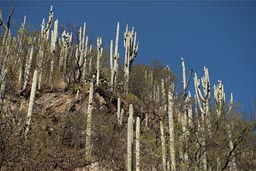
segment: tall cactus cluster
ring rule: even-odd
[[[133,105],[131,103],[129,106],[129,115],[127,123],[127,171],[132,171],[134,167],[135,169],[133,170],[140,171],[140,119],[141,118],[137,117],[135,122],[136,123],[135,136],[135,143],[134,142],[134,129],[133,125],[134,121],[133,117],[134,113]],[[134,157],[134,152],[135,154],[135,160],[133,159]],[[134,149],[134,144],[135,144],[135,148]]]
[[[59,20],[54,18],[54,13],[52,5],[49,12],[48,20],[42,19],[41,32],[33,34],[26,30],[26,15],[18,31],[16,37],[12,37],[10,33],[10,21],[15,8],[14,6],[6,23],[0,10],[0,24],[4,29],[4,34],[0,35],[0,112],[7,113],[13,108],[7,105],[6,100],[17,102],[5,94],[18,90],[15,96],[22,98],[25,104],[19,104],[20,109],[25,106],[26,115],[23,120],[23,130],[13,135],[22,135],[22,141],[31,149],[39,143],[41,148],[36,151],[36,155],[41,155],[43,161],[50,156],[54,156],[55,161],[47,160],[44,170],[65,169],[74,169],[65,167],[58,168],[58,162],[68,163],[72,160],[84,159],[79,165],[83,165],[101,161],[106,164],[109,159],[109,165],[117,170],[137,171],[142,170],[185,171],[191,170],[198,171],[242,170],[242,160],[248,156],[254,156],[254,151],[247,152],[240,146],[251,142],[245,138],[248,130],[233,117],[233,96],[232,92],[229,105],[226,100],[223,82],[220,79],[211,92],[210,76],[208,68],[204,67],[204,74],[200,79],[195,72],[193,80],[193,69],[187,74],[184,57],[181,58],[182,84],[181,93],[175,83],[176,79],[169,66],[164,67],[155,61],[150,66],[140,65],[132,65],[138,54],[139,45],[134,27],[130,31],[127,24],[124,33],[124,54],[119,53],[119,35],[122,30],[121,23],[117,22],[115,33],[115,41],[110,40],[110,49],[103,49],[104,45],[102,37],[90,41],[86,22],[77,30],[64,30],[60,33]],[[65,100],[69,109],[56,102],[60,106],[66,110],[62,117],[56,117],[59,113],[54,111],[49,105],[43,112],[37,109],[45,104],[37,102],[38,98],[44,97],[44,92],[57,93],[71,98]],[[46,118],[55,123],[65,120],[65,123],[58,127],[61,131],[48,132],[49,137],[54,137],[55,143],[42,138],[39,142],[30,140],[40,122],[38,118]],[[74,157],[74,153],[67,153],[66,157],[71,157],[66,161],[58,160],[58,153],[72,148],[79,149],[79,157]],[[56,155],[48,155],[48,151],[41,150],[48,144],[54,144],[54,148],[62,147],[55,151]],[[70,118],[78,108],[79,110],[75,115],[80,119],[66,121],[63,117]],[[194,81],[194,91],[189,91],[190,80]],[[1,164],[5,162],[2,158],[8,153],[4,153],[0,157],[0,170],[2,170]],[[21,154],[23,158],[29,154],[29,149]],[[2,124],[2,116],[0,118],[0,129],[5,128]],[[0,140],[0,150],[11,149],[3,147]],[[73,39],[73,35],[77,35],[77,43]],[[51,119],[46,113],[51,111]],[[124,57],[124,65],[120,63]],[[25,158],[18,159],[25,162]],[[240,134],[234,131],[238,129]],[[0,134],[4,138],[9,137]],[[22,169],[26,170],[37,170],[35,169]],[[212,106],[211,100],[215,102]],[[8,122],[13,122],[13,118]]]
[[[133,62],[135,59],[137,55],[139,45],[136,41],[137,34],[134,30],[134,26],[130,32],[128,29],[128,24],[126,27],[126,30],[124,34],[124,39],[125,55],[124,72],[124,78],[125,76],[124,85],[124,89],[125,93],[128,93],[129,83],[129,81],[130,73]]]

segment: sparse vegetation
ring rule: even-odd
[[[221,81],[214,87],[214,96],[215,104],[211,103],[209,70],[206,68],[201,84],[196,75],[194,81],[196,92],[196,97],[192,98],[187,85],[191,84],[192,70],[186,79],[185,61],[182,57],[183,81],[183,90],[180,94],[175,87],[176,76],[168,66],[164,67],[156,60],[150,65],[139,64],[132,65],[139,50],[134,29],[128,32],[128,25],[125,34],[125,44],[126,54],[119,54],[118,50],[119,30],[120,25],[118,21],[114,53],[112,40],[109,56],[108,50],[101,47],[102,39],[97,37],[97,46],[90,45],[85,30],[86,25],[80,28],[78,44],[72,42],[72,34],[65,31],[58,33],[58,22],[53,15],[53,8],[51,7],[47,24],[43,19],[41,32],[31,32],[26,29],[26,18],[14,37],[9,34],[12,15],[15,10],[14,6],[7,21],[4,21],[0,14],[0,24],[5,32],[0,34],[0,64],[1,68],[0,85],[0,170],[76,170],[80,168],[100,170],[142,170],[185,171],[189,170],[202,171],[210,170],[214,171],[229,170],[236,170],[253,171],[256,167],[256,148],[255,121],[244,121],[239,112],[234,106],[232,96],[228,105],[225,100],[224,86]],[[124,65],[119,65],[119,59],[122,55],[126,57]],[[53,29],[52,35],[49,33]],[[59,37],[62,41],[57,41]],[[107,62],[110,57],[110,63]]]

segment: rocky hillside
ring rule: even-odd
[[[127,24],[124,34],[124,46],[125,54],[118,54],[120,23],[117,24],[115,43],[110,39],[110,49],[103,49],[102,38],[93,39],[90,45],[86,31],[86,23],[79,28],[77,42],[73,41],[72,33],[65,30],[60,34],[58,29],[59,21],[54,19],[53,7],[50,8],[48,21],[42,20],[41,31],[30,31],[26,29],[26,16],[16,35],[10,36],[10,21],[15,10],[14,6],[6,22],[0,14],[0,25],[4,28],[0,35],[0,170],[81,170],[146,171],[174,171],[179,170],[184,171],[191,170],[200,171],[241,170],[250,171],[255,170],[256,166],[255,121],[246,121],[241,118],[241,112],[234,102],[232,94],[227,96],[221,79],[212,87],[208,68],[204,67],[204,75],[198,76],[192,68],[188,73],[185,66],[185,59],[181,57],[182,79],[183,84],[181,88],[176,84],[176,77],[169,66],[165,67],[155,59],[150,65],[134,64],[139,49],[139,45],[134,28],[130,29]],[[190,84],[194,84],[195,96],[188,89]],[[119,59],[124,55],[124,63]]]

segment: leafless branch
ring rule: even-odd
[[[3,26],[4,30],[7,31],[11,28],[10,27],[11,18],[13,14],[15,9],[15,5],[13,5],[12,9],[8,17],[7,24],[4,22],[2,15],[2,10],[0,10],[0,26]]]

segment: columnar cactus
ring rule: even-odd
[[[189,91],[187,94],[187,91],[188,85],[190,81],[191,75],[193,71],[191,68],[190,73],[190,74],[188,78],[186,78],[186,71],[185,64],[185,60],[182,56],[181,58],[182,68],[183,87],[183,91],[185,100],[185,104],[182,109],[184,113],[183,114],[183,115],[187,115],[188,116],[183,116],[181,117],[185,117],[187,118],[182,120],[186,122],[187,123],[181,123],[184,125],[189,124],[189,125],[191,124],[192,114],[191,97],[191,95]]]
[[[161,98],[162,104],[166,103],[166,99],[165,86],[165,81],[163,77],[161,80]]]
[[[122,124],[124,110],[125,109],[121,108],[121,100],[119,97],[117,100],[117,120],[119,125],[121,126]]]
[[[92,118],[93,102],[94,86],[94,81],[93,79],[90,83],[89,99],[88,104],[87,117],[86,134],[86,156],[87,160],[90,160],[91,156],[92,145],[91,143],[92,127]]]
[[[166,139],[165,141],[164,127],[163,123],[160,119],[160,126],[161,140],[162,155],[162,166],[163,164],[162,170],[165,171],[167,170],[166,159],[166,141],[165,143]]]
[[[113,42],[111,39],[110,50],[110,61],[111,77],[111,88],[113,92],[114,90],[116,85],[114,84],[116,84],[116,80],[118,72],[118,62],[119,58],[118,47],[119,35],[120,25],[118,21],[117,25],[116,36],[115,44],[114,55],[113,52]]]
[[[218,83],[216,87],[214,84],[214,96],[216,108],[217,116],[220,117],[223,111],[223,104],[224,104],[226,99],[225,98],[224,85],[223,85],[221,80],[218,80]],[[231,93],[230,103],[229,110],[228,109],[227,114],[230,112],[231,112],[233,103],[233,94]]]
[[[34,49],[33,45],[30,52],[30,53],[28,62],[26,63],[25,72],[25,78],[23,86],[23,90],[25,90],[26,89],[29,78],[31,66],[33,57]]]
[[[183,89],[185,92],[187,85],[186,82],[187,84],[186,78],[186,74],[185,61],[183,57],[181,57],[182,68],[182,72],[183,84]]]
[[[169,143],[170,161],[171,169],[172,171],[176,171],[176,167],[175,152],[175,142],[174,125],[174,117],[173,119],[174,114],[173,110],[174,104],[174,93],[173,95],[174,89],[174,84],[172,83],[168,92],[168,112],[169,128],[169,135],[170,135],[169,139]]]
[[[41,26],[41,30],[40,43],[39,52],[38,67],[39,71],[38,72],[38,89],[41,89],[42,76],[43,68],[44,49],[44,43],[49,40],[49,34],[52,24],[54,14],[53,12],[53,8],[51,5],[49,15],[48,21],[46,26],[45,23],[45,19],[43,18]],[[55,28],[57,34],[57,27],[56,29]],[[57,25],[58,21],[57,23],[56,21],[56,27]]]
[[[216,107],[217,116],[219,117],[221,116],[223,104],[225,101],[224,85],[223,85],[221,80],[218,80],[218,85],[213,87],[214,89],[214,96]]]
[[[54,30],[52,30],[51,35],[51,52],[54,53],[55,53],[56,49],[57,40],[58,36],[58,21],[57,19],[54,23]],[[54,65],[54,59],[53,54],[50,55],[52,56],[51,61],[50,72],[49,79],[51,84],[52,84],[53,77]],[[53,88],[53,85],[51,85],[52,86]]]
[[[122,121],[121,118],[122,120],[121,113],[122,115],[121,104],[121,100],[119,97],[117,100],[117,120],[119,125],[123,124],[122,123]]]
[[[86,67],[87,61],[88,47],[88,36],[86,36],[85,41],[85,49],[83,53],[83,57],[84,59],[82,65],[82,80],[84,81],[87,73],[86,71],[88,70],[86,70],[87,66]]]
[[[128,31],[128,24],[126,27],[126,30],[124,34],[124,38],[125,56],[124,73],[124,87],[125,93],[128,93],[129,81],[130,72],[132,64],[136,57],[138,51],[139,43],[136,42],[136,37],[137,33],[135,31],[134,33],[134,28],[132,28],[132,31]]]
[[[192,125],[192,121],[193,117],[192,119],[193,115],[192,117],[193,113],[192,108],[192,103],[191,94],[189,90],[188,95],[187,101],[188,109],[188,115],[187,122],[188,126],[191,126]]]
[[[25,138],[27,138],[27,135],[29,131],[31,123],[32,112],[34,103],[35,96],[36,92],[37,84],[37,78],[38,72],[39,71],[35,70],[33,76],[33,78],[31,90],[29,102],[29,105],[27,114],[26,123],[25,134]]]
[[[24,49],[23,45],[24,41],[25,31],[24,33],[26,21],[26,16],[24,16],[24,18],[23,23],[22,23],[18,33],[20,33],[16,36],[18,36],[18,43],[17,48],[18,46],[18,51],[21,55],[23,53]],[[24,67],[23,62],[20,57],[19,59],[18,57],[19,69],[19,79],[18,77],[19,86],[22,86],[24,74]]]
[[[136,167],[136,171],[140,171],[140,119],[138,116],[136,119],[136,141],[135,145],[136,145],[135,149],[136,147],[135,151],[135,155]]]
[[[44,19],[43,19],[41,27],[42,38],[47,41],[49,40],[49,36],[50,30],[52,23],[54,14],[53,10],[53,6],[51,6],[50,9],[49,15],[48,22],[46,26],[45,25]]]
[[[129,114],[127,126],[127,171],[132,171],[132,153],[133,149],[132,151],[133,137],[133,106],[131,103],[129,106]]]
[[[156,85],[156,95],[155,98],[156,96],[155,100],[157,104],[158,103],[160,102],[160,86],[158,85]]]
[[[11,18],[15,9],[15,5],[13,5],[13,7],[9,15],[7,22],[5,23],[2,17],[2,10],[0,10],[0,26],[3,26],[3,28],[5,31],[1,46],[0,51],[0,55],[1,55],[3,60],[1,64],[0,65],[1,70],[0,77],[0,85],[1,83],[0,90],[0,109],[1,111],[4,96],[6,84],[7,70],[6,66],[8,61],[8,57],[10,53],[10,45],[11,35],[10,28]]]
[[[92,70],[92,55],[90,55],[89,58],[89,64],[88,69],[88,73],[91,74]],[[89,49],[89,53],[92,53],[92,45],[90,45]]]
[[[204,95],[202,93],[200,89],[200,81],[197,77],[197,74],[195,73],[194,81],[197,103],[201,112],[202,122],[202,124],[199,131],[201,132],[201,138],[199,138],[200,142],[201,146],[202,144],[202,150],[201,148],[202,154],[201,161],[202,165],[202,169],[200,170],[206,171],[207,169],[207,154],[205,144],[206,146],[205,139],[205,131],[204,126],[207,125],[208,127],[209,134],[211,135],[210,126],[209,119],[208,121],[209,113],[209,109],[210,91],[210,82],[209,77],[208,68],[204,67],[204,76],[201,78]],[[201,102],[202,100],[203,104],[202,106]],[[205,122],[206,119],[206,124]]]
[[[72,45],[72,32],[70,33],[68,33],[64,30],[61,37],[61,49],[60,54],[61,54],[59,62],[59,67],[62,68],[63,68],[63,73],[66,73],[67,64],[68,60],[68,52]]]
[[[225,98],[224,85],[223,85],[221,80],[218,80],[218,83],[216,87],[214,84],[214,96],[216,108],[217,116],[220,117],[222,115],[223,111],[223,105],[225,102]],[[229,122],[227,125],[227,129],[229,140],[229,146],[231,151],[233,150],[234,146],[232,139],[232,131],[231,133],[232,127],[231,129]],[[233,152],[232,153],[232,158],[230,164],[230,170],[234,171],[238,170],[237,169],[235,158]],[[226,114],[229,114],[227,113],[231,112],[233,104],[233,96],[231,92],[230,104],[229,108]],[[232,126],[232,123],[231,124]]]
[[[96,84],[98,87],[99,83],[100,71],[100,59],[102,56],[103,49],[102,46],[102,38],[98,37],[97,40],[97,59],[96,68],[97,72],[96,79]]]
[[[230,171],[237,171],[238,169],[237,170],[236,160],[234,154],[234,152],[232,150],[234,149],[234,144],[232,140],[232,131],[231,133],[232,127],[231,129],[232,124],[232,122],[230,127],[230,124],[227,124],[227,128],[229,140],[229,146],[231,151],[232,151],[232,155],[230,156],[232,156],[230,164]]]
[[[0,89],[0,112],[2,109],[4,97],[4,94],[6,86],[6,79],[7,69],[5,69],[5,71],[1,74],[0,81],[1,84]]]
[[[185,97],[187,94],[186,95],[187,91],[188,85],[189,84],[193,71],[193,69],[190,69],[190,72],[188,78],[186,78],[186,71],[185,64],[185,60],[182,56],[181,58],[182,68],[182,74],[183,82],[182,80],[183,84],[183,90]]]
[[[51,35],[51,52],[55,52],[56,48],[57,41],[58,35],[58,21],[57,19],[54,23],[54,30],[52,30]]]
[[[204,120],[208,115],[209,117],[209,109],[210,91],[210,82],[208,68],[204,67],[204,75],[201,79],[204,95],[202,93],[200,89],[200,81],[197,77],[197,75],[195,72],[194,82],[195,90],[199,106],[199,108],[202,114],[202,119]],[[202,100],[203,104],[202,106],[201,102]]]
[[[86,24],[84,21],[83,30],[81,26],[78,32],[79,32],[79,38],[78,51],[78,55],[77,62],[76,62],[78,65],[76,73],[77,77],[77,78],[81,76],[82,76],[82,80],[86,79],[85,78],[86,72],[86,58],[87,52],[88,40],[88,36],[85,36],[86,32]],[[80,76],[78,75],[81,74]]]

